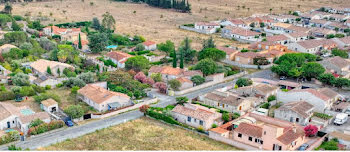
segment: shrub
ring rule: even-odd
[[[84,112],[83,108],[79,105],[72,105],[68,107],[69,108],[64,109],[64,112],[73,119],[79,118],[83,116],[85,112]]]
[[[253,84],[252,80],[247,78],[239,78],[236,83],[238,87],[249,86]]]
[[[201,126],[197,128],[197,131],[202,133],[206,132],[205,131],[202,126]]]
[[[16,141],[20,139],[20,135],[18,131],[12,131],[8,133],[5,134],[7,135],[5,135],[0,138],[0,145],[6,144],[12,142]]]
[[[37,103],[41,103],[41,101],[46,100],[51,98],[57,102],[60,102],[61,101],[61,97],[55,94],[49,93],[42,93],[33,97],[34,99]]]
[[[0,91],[0,101],[12,100],[15,99],[15,93],[11,91]]]
[[[271,104],[267,102],[263,104],[260,106],[260,108],[269,109],[270,105]]]
[[[324,113],[314,112],[313,116],[326,120],[328,120],[332,118],[332,116],[325,114]]]
[[[180,125],[180,123],[171,117],[169,116],[164,115],[166,114],[159,113],[152,110],[148,110],[147,113],[147,115],[156,119],[162,120],[166,122],[171,124]]]
[[[212,124],[212,128],[217,128],[217,124]]]
[[[39,119],[36,119],[32,121],[29,126],[30,128],[38,126],[44,123],[43,121]]]
[[[267,100],[269,102],[276,100],[276,96],[272,95],[268,97]]]
[[[176,100],[177,104],[183,105],[183,104],[188,102],[189,99],[186,97],[177,97]]]
[[[304,128],[305,135],[309,137],[315,136],[318,131],[318,130],[317,126],[311,125],[311,124],[307,126]]]

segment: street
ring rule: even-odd
[[[134,110],[126,113],[121,114],[104,119],[98,120],[78,126],[76,126],[62,130],[52,133],[30,137],[27,141],[19,142],[15,145],[24,149],[28,148],[34,150],[40,147],[44,147],[59,142],[69,139],[76,138],[83,135],[94,132],[94,131],[116,125],[123,123],[128,121],[137,119],[143,116],[143,113],[139,112],[138,110]],[[237,79],[229,82],[217,84],[210,87],[199,90],[183,95],[191,99],[203,94],[210,92],[216,89],[224,87],[230,85],[234,85]],[[168,105],[176,103],[175,97],[168,96],[157,92],[155,95],[159,98],[160,102],[151,106],[157,107],[164,107]],[[249,78],[256,77],[269,79],[272,75],[269,70],[262,70],[243,77]],[[8,150],[8,145],[0,146],[0,150]]]

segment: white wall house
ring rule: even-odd
[[[112,51],[110,52],[109,52],[105,55],[107,59],[109,59],[114,63],[116,64],[118,68],[125,68],[125,62],[126,62],[128,58],[133,57],[133,55],[130,55],[130,54],[119,51]]]
[[[240,41],[247,42],[256,42],[261,40],[260,37],[260,35],[261,33],[256,32],[246,29],[238,27],[226,27],[222,29],[222,37],[226,38],[233,39]]]

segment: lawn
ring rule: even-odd
[[[71,92],[69,88],[61,87],[63,88],[57,88],[46,91],[49,93],[52,93],[57,95],[60,96],[61,101],[59,103],[59,107],[62,109],[64,109],[71,105],[77,105],[75,104],[81,105],[86,112],[95,112],[94,109],[85,103],[77,100],[74,95],[71,95]]]
[[[189,131],[177,127],[171,126],[149,118],[143,117],[143,118],[132,121],[126,123],[101,130],[95,132],[75,139],[69,140],[40,149],[41,150],[50,150],[48,151],[57,150],[227,150],[237,150],[237,148],[231,146],[211,139],[205,136]]]

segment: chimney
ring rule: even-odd
[[[297,129],[296,123],[293,123],[293,124],[292,128],[294,133],[296,133]]]

